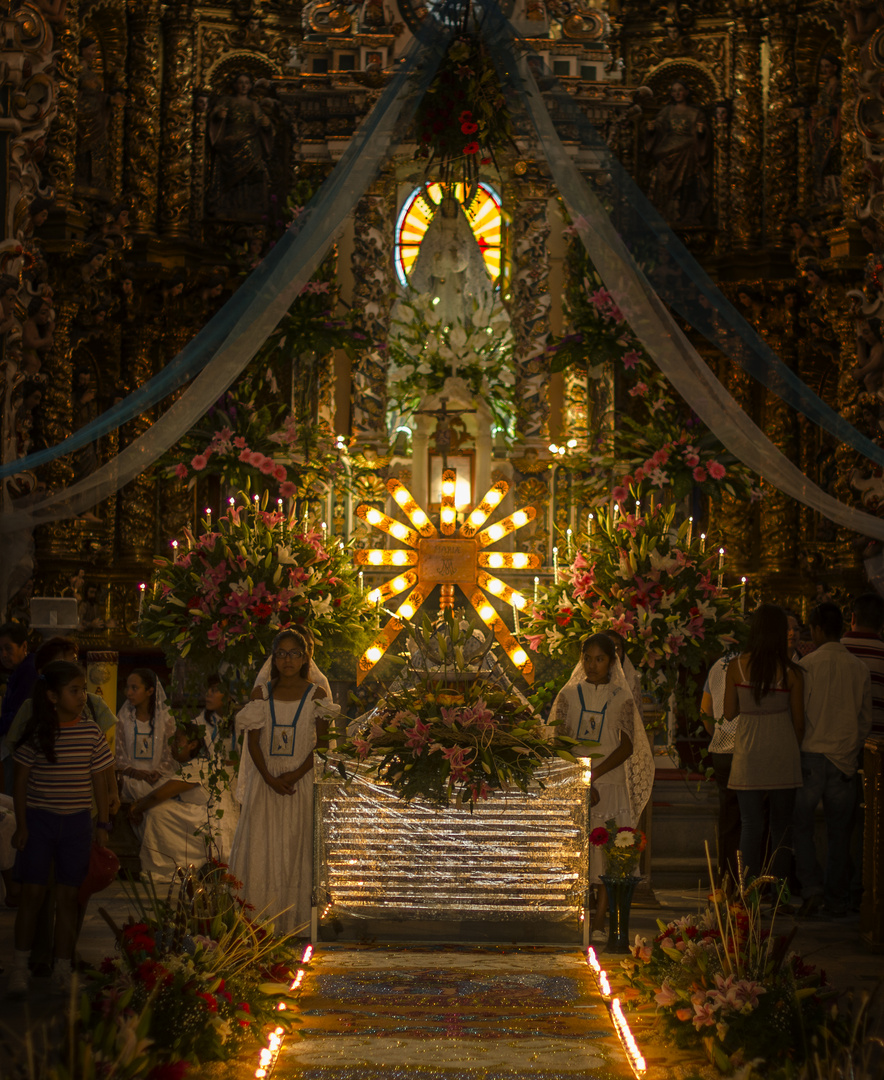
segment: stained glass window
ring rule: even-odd
[[[414,190],[404,203],[397,222],[394,258],[397,275],[401,284],[405,285],[417,258],[421,242],[443,194],[443,186],[437,182]],[[463,207],[484,257],[486,268],[492,281],[497,283],[501,273],[503,229],[500,199],[496,191],[487,183],[480,181],[475,195],[469,205]],[[463,203],[464,185],[457,182],[454,186],[455,197]]]

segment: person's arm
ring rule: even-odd
[[[737,660],[735,659],[728,664],[726,678],[723,712],[724,720],[729,721],[733,720],[739,715],[739,703],[736,683],[737,673]]]
[[[12,838],[12,846],[18,850],[23,850],[26,845],[28,837],[28,831],[26,821],[26,809],[27,787],[31,766],[25,765],[20,762],[16,761],[15,766],[13,792],[13,798],[16,823],[16,828]]]
[[[112,767],[104,772],[106,790],[108,807],[107,812],[108,818],[99,818],[99,820],[108,820],[116,814],[120,810],[121,802],[115,768]]]
[[[95,840],[102,846],[107,846],[108,841],[109,807],[109,801],[108,776],[112,776],[114,772],[114,766],[111,764],[101,771],[92,773],[92,785],[97,811],[97,820],[95,832]]]
[[[864,681],[861,706],[858,721],[859,747],[859,754],[861,762],[864,743],[871,730],[872,724],[872,702],[870,672],[867,668],[864,673]]]
[[[625,732],[621,732],[620,743],[618,747],[603,759],[600,763],[591,765],[591,775],[593,784],[603,776],[625,762],[633,754],[633,742]],[[590,794],[591,805],[596,805],[600,797],[598,791],[593,787]]]
[[[704,690],[701,698],[700,715],[701,722],[704,728],[709,735],[713,735],[715,718],[714,717],[712,696],[708,690]]]
[[[278,777],[272,775],[267,768],[265,758],[260,743],[261,729],[250,729],[248,733],[248,749],[257,770],[266,784],[278,794],[284,796],[293,794],[293,783],[286,778],[293,774],[284,774]],[[312,751],[308,758],[312,761]]]
[[[799,747],[803,740],[805,727],[804,692],[804,678],[801,670],[790,669],[789,673],[790,709],[793,726]]]
[[[199,786],[199,784],[178,779],[170,779],[153,791],[131,804],[129,811],[129,817],[136,824],[140,823],[145,813],[159,805],[187,791]]]

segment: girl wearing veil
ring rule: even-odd
[[[253,690],[252,700],[237,715],[237,729],[246,732],[240,775],[241,814],[230,857],[230,870],[243,884],[245,897],[264,918],[273,919],[277,933],[296,931],[309,921],[311,909],[313,844],[313,751],[319,739],[326,739],[329,718],[340,712],[323,689],[310,681],[311,665],[308,642],[298,630],[285,629],[274,640],[267,682]]]
[[[120,795],[123,802],[132,803],[145,796],[161,781],[172,776],[177,768],[171,753],[170,742],[175,730],[175,722],[167,706],[165,692],[155,673],[148,668],[137,668],[129,675],[125,690],[126,700],[119,711],[115,738],[116,766],[120,779]]]
[[[564,734],[579,740],[600,757],[593,759],[590,826],[594,830],[613,817],[619,826],[636,827],[653,785],[654,766],[650,748],[613,642],[606,634],[598,633],[589,637],[583,645],[581,658],[571,677],[554,702],[552,716]],[[592,925],[594,935],[602,933],[607,907],[607,893],[599,884],[597,904]],[[599,883],[604,871],[604,854],[600,849],[590,846],[590,884]]]

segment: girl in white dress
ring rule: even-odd
[[[154,672],[145,668],[138,668],[131,673],[126,684],[126,700],[118,714],[115,746],[117,771],[120,777],[120,794],[122,801],[131,803],[148,794],[158,782],[173,775],[177,768],[171,754],[170,741],[175,729],[174,719],[167,708],[165,693]]]
[[[297,630],[284,630],[274,641],[269,683],[256,688],[248,705],[237,716],[237,729],[246,733],[240,772],[241,813],[230,857],[230,870],[243,884],[244,898],[255,906],[259,917],[273,920],[277,933],[300,930],[310,921],[313,867],[313,751],[318,739],[325,741],[329,718],[339,712],[323,689],[308,681],[310,666],[307,642]]]
[[[551,714],[564,734],[582,741],[595,756],[592,761],[591,829],[602,826],[613,817],[619,826],[636,827],[653,785],[653,760],[645,733],[637,719],[637,710],[612,641],[604,634],[594,634],[584,642],[581,659],[569,682],[558,695]],[[598,883],[604,870],[605,856],[601,849],[590,846],[590,883]],[[594,933],[602,931],[607,909],[607,893],[600,886],[592,927]]]

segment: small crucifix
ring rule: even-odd
[[[475,413],[476,409],[468,409],[448,410],[447,405],[448,397],[440,397],[441,407],[435,410],[427,409],[416,410],[417,414],[433,416],[438,420],[435,433],[435,453],[441,457],[443,470],[448,469],[448,454],[451,448],[452,434],[452,420],[457,416],[467,413]]]

